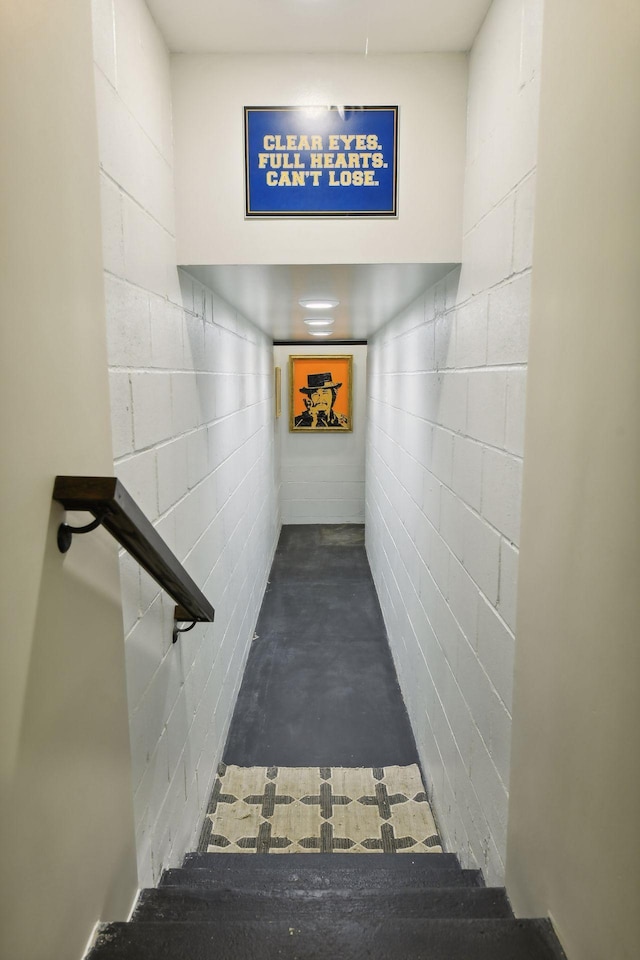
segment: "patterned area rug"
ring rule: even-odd
[[[419,853],[442,852],[441,843],[417,765],[380,768],[301,767],[242,767],[220,764],[198,847],[199,852],[238,853]]]

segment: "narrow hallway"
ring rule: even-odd
[[[289,525],[283,527],[233,718],[224,756],[225,763],[247,767],[255,765],[369,767],[416,764],[419,758],[387,641],[383,620],[364,548],[364,525]]]
[[[570,960],[636,960],[640,938],[640,782],[639,505],[640,4],[594,0],[348,0],[238,0],[233,4],[161,0],[7,0],[0,14],[3,244],[2,271],[4,636],[1,761],[4,835],[0,956],[22,960],[197,957],[224,958],[253,930],[258,941],[243,956],[328,956],[479,957],[458,926],[458,950],[434,947],[435,925],[473,924],[478,943],[496,923],[513,935],[511,916],[549,919]],[[391,766],[414,766],[417,753],[443,853],[355,852],[375,836],[338,833],[335,820],[364,798],[412,792],[383,782]],[[171,570],[161,583],[109,534],[110,520],[60,553],[59,526],[93,526],[51,496],[58,476],[108,481],[127,493]],[[282,526],[366,524],[366,552],[413,737],[408,734],[378,616],[352,547],[286,544],[269,579]],[[230,840],[211,819],[224,794],[273,800],[280,821],[299,803],[320,816],[295,839],[283,829],[242,830]],[[191,582],[214,614],[187,621],[174,575]],[[299,797],[281,779],[301,763],[317,765]],[[368,784],[337,787],[335,770],[368,769]],[[340,605],[340,632],[314,604],[323,592]],[[312,584],[307,565],[319,560],[334,579]],[[264,784],[246,783],[237,772],[263,764]],[[241,712],[231,723],[248,661]]]
[[[456,853],[443,853],[418,766],[414,738],[397,679],[364,546],[364,526],[352,525],[300,525],[283,527],[227,741],[196,852],[186,855],[182,868],[165,870],[157,889],[142,890],[130,922],[104,925],[88,960],[277,960],[359,960],[362,956],[390,960],[564,960],[548,920],[515,920],[504,887],[485,887],[480,869],[461,869]]]
[[[441,846],[418,766],[416,746],[396,674],[364,546],[364,525],[289,525],[283,527],[225,749],[198,845],[199,852],[303,853],[308,852],[441,852]]]

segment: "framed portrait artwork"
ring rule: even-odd
[[[290,431],[305,433],[348,432],[353,430],[352,407],[353,355],[291,355],[289,359],[290,409]]]

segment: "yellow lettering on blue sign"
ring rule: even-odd
[[[294,170],[281,170],[279,173],[274,170],[268,170],[266,174],[266,185],[272,187],[302,187],[306,185],[307,178],[311,178],[313,187],[319,187],[319,179],[322,175],[322,171]]]
[[[279,134],[275,135],[267,135],[263,136],[263,149],[269,151],[283,151],[287,150],[291,151],[295,150],[306,151],[312,150],[321,151],[323,148],[322,136],[316,135],[311,136],[291,134],[283,136]]]
[[[373,134],[331,134],[326,137],[328,152],[323,152],[323,139],[322,135],[268,134],[263,137],[264,152],[258,153],[258,168],[265,171],[266,185],[272,187],[302,187],[308,184],[318,188],[324,170],[329,170],[328,185],[334,187],[380,186],[373,171],[386,166],[377,135]]]
[[[377,135],[373,134],[368,135],[364,134],[353,135],[337,134],[330,134],[328,138],[328,149],[333,152],[344,151],[350,151],[355,141],[355,149],[359,151],[367,150],[372,151],[379,149],[379,143]]]
[[[334,170],[330,170],[328,185],[334,187],[345,186],[378,186],[379,182],[375,180],[373,171],[369,170],[365,171],[359,170],[342,170],[339,174]]]

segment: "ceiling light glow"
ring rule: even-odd
[[[312,330],[311,335],[315,337],[327,337],[332,335],[332,331],[313,331]]]
[[[306,325],[311,326],[328,326],[334,323],[334,318],[318,318],[316,319],[308,318],[303,321]]]
[[[339,300],[329,299],[303,299],[299,300],[299,304],[307,309],[331,309],[335,307],[339,304]]]

